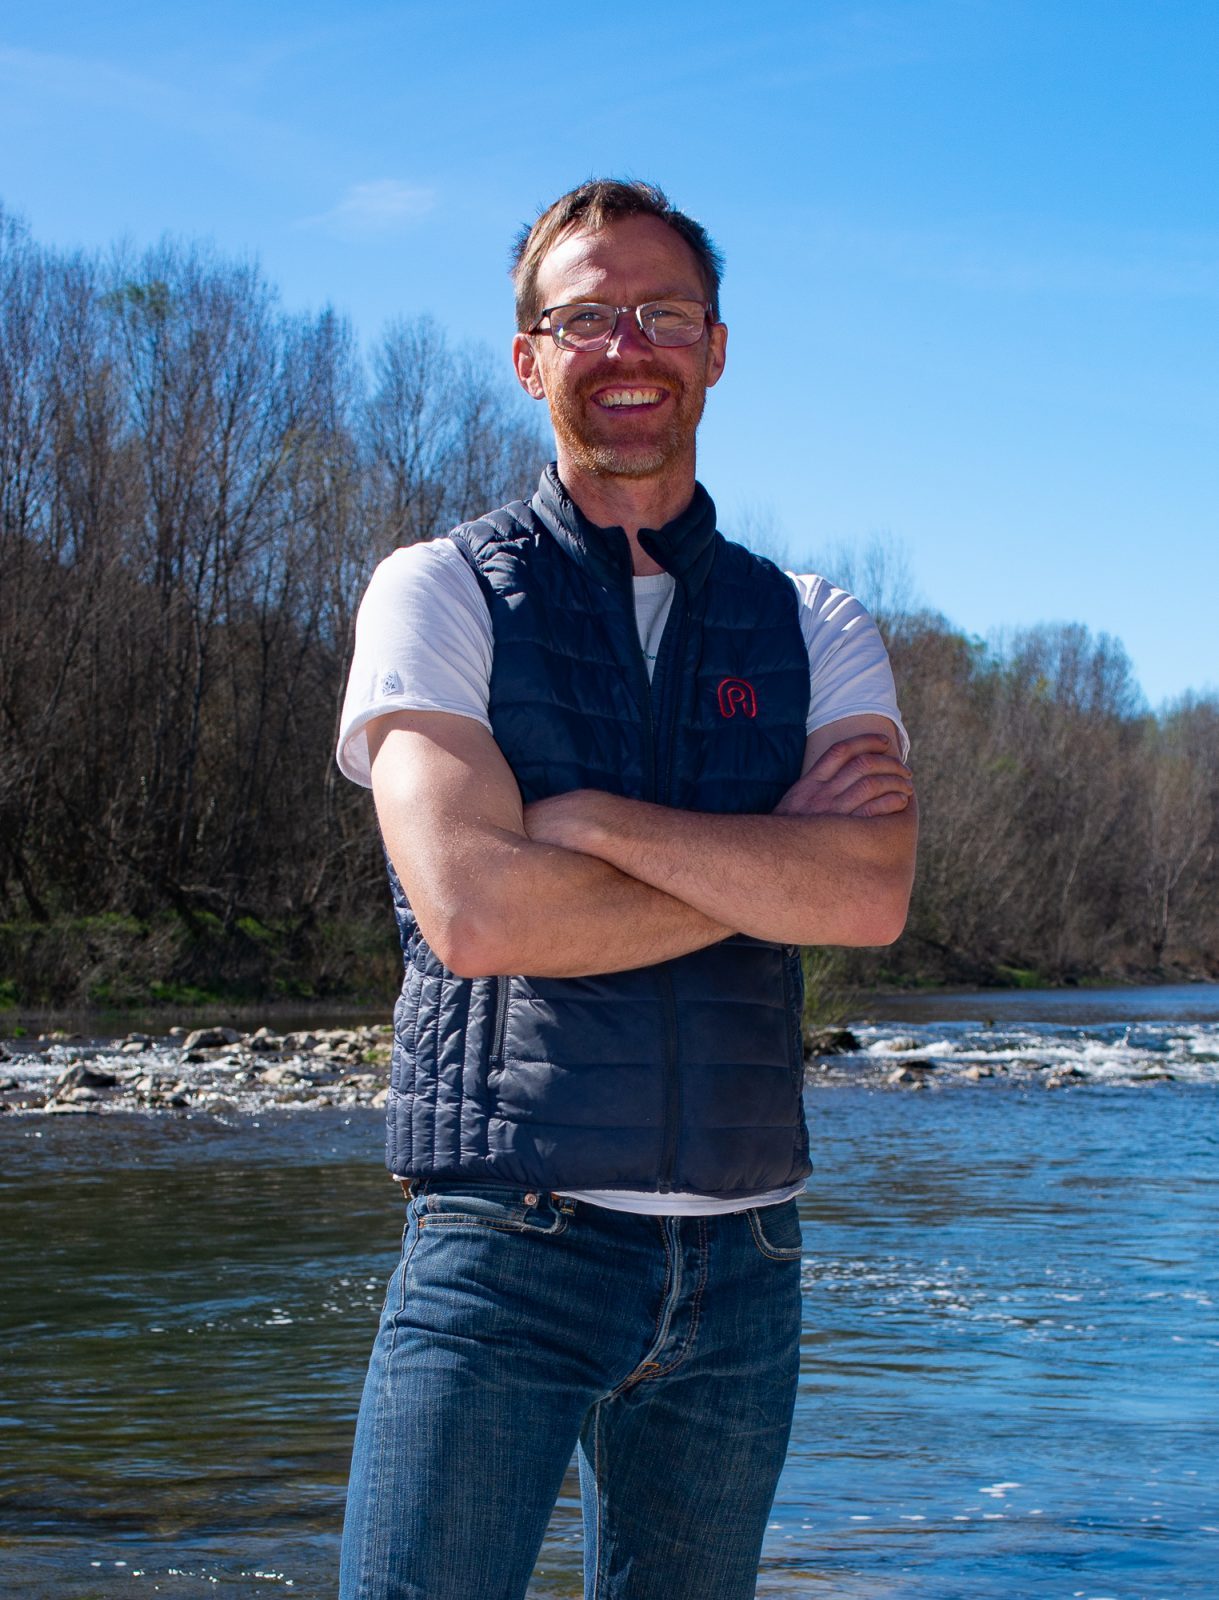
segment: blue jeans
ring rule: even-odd
[[[361,1405],[352,1466],[342,1556],[340,1600],[522,1600],[573,1449],[578,1446],[584,1523],[586,1600],[746,1600],[754,1595],[762,1538],[787,1446],[798,1378],[800,1228],[795,1202],[724,1216],[665,1218],[642,1216],[516,1189],[430,1182],[410,1199],[401,1261],[390,1282]]]

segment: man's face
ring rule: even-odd
[[[709,325],[696,345],[677,348],[654,347],[641,333],[633,317],[625,315],[605,351],[580,353],[561,350],[547,334],[515,336],[514,359],[519,380],[532,396],[548,401],[562,468],[569,464],[593,475],[641,479],[661,475],[683,466],[693,470],[695,432],[703,410],[706,389],[719,380],[724,364],[726,329],[722,324]],[[537,281],[541,308],[581,301],[631,306],[668,297],[703,302],[707,296],[693,251],[675,231],[655,217],[622,218],[600,231],[574,230],[561,239],[542,260]]]

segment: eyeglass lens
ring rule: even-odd
[[[550,330],[559,346],[573,350],[588,351],[606,347],[613,335],[619,315],[632,309],[597,303],[574,303],[549,310]],[[633,309],[637,324],[651,343],[663,347],[679,347],[695,343],[701,337],[707,314],[705,306],[697,302],[673,300],[645,303]]]

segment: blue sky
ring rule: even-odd
[[[0,199],[48,243],[91,247],[177,234],[257,257],[292,309],[334,303],[370,339],[390,317],[428,311],[453,332],[507,352],[512,320],[506,253],[519,224],[589,173],[651,177],[707,225],[725,252],[729,371],[709,402],[699,465],[726,527],[749,519],[797,562],[883,534],[904,554],[920,596],[972,634],[1044,620],[1077,620],[1122,638],[1151,703],[1219,683],[1219,181],[1219,5],[1212,0],[807,0],[803,3],[618,5],[598,13],[459,0],[440,5],[346,3],[72,4],[10,0],[0,12]]]

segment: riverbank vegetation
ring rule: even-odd
[[[426,318],[397,322],[364,354],[338,314],[287,315],[256,266],[184,244],[99,257],[42,249],[17,220],[0,213],[0,1006],[390,996],[396,986],[393,932],[369,798],[339,777],[331,759],[355,610],[373,564],[385,554],[530,489],[548,446],[489,355],[454,344]],[[1065,981],[1219,971],[1219,701],[1194,697],[1153,715],[1145,706],[1119,643],[1072,624],[1049,625],[985,644],[868,580],[859,583],[885,630],[913,743],[924,825],[919,878],[908,931],[892,950],[818,958],[824,983]]]

